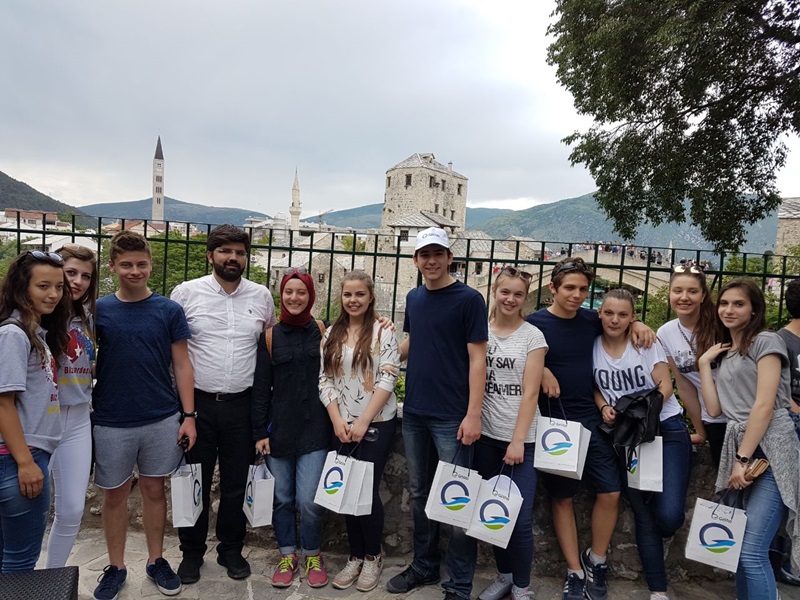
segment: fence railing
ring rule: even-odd
[[[717,291],[730,277],[747,276],[754,278],[768,297],[770,326],[777,327],[788,319],[784,306],[785,283],[800,273],[800,257],[745,253],[717,253],[705,249],[644,247],[596,242],[578,242],[474,239],[453,236],[454,259],[450,269],[455,276],[483,293],[488,305],[493,281],[501,267],[510,263],[533,274],[533,282],[526,310],[534,310],[548,303],[550,296],[548,285],[553,265],[565,255],[580,256],[595,269],[597,279],[586,304],[595,307],[605,288],[625,286],[639,298],[640,316],[654,327],[671,318],[666,290],[671,269],[680,262],[704,265],[710,288]],[[396,322],[403,317],[406,292],[422,282],[412,260],[414,240],[379,232],[337,231],[306,232],[251,229],[252,250],[246,273],[249,279],[265,285],[276,295],[284,268],[306,266],[315,278],[317,301],[314,308],[318,316],[329,319],[336,315],[340,279],[351,269],[364,269],[376,283],[377,308]],[[166,296],[181,281],[208,274],[211,268],[206,257],[205,238],[215,225],[185,223],[120,220],[117,226],[142,232],[151,244],[154,265],[150,288]],[[18,215],[16,222],[0,224],[0,276],[4,274],[10,260],[21,251],[37,249],[56,251],[66,243],[79,243],[94,249],[100,260],[100,294],[112,293],[117,287],[108,267],[108,240],[113,236],[112,219],[96,218],[96,226],[86,229],[74,217],[66,230],[44,224],[44,218],[35,225],[25,224]]]

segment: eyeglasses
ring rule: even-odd
[[[305,275],[310,272],[304,267],[290,267],[283,270],[285,276],[294,274],[296,273],[300,275]]]
[[[35,259],[39,261],[43,261],[47,262],[50,261],[54,262],[61,267],[64,263],[64,259],[58,254],[53,252],[44,252],[36,250],[37,251],[28,251],[26,254],[31,256]]]
[[[573,262],[565,262],[558,265],[553,269],[552,274],[552,278],[559,274],[569,271],[576,271],[587,272],[591,270],[584,262],[580,261],[575,261]]]
[[[506,266],[501,269],[500,274],[506,274],[512,277],[519,277],[529,283],[532,279],[532,274],[528,272],[520,270],[514,267]]]
[[[689,273],[701,275],[705,275],[703,268],[699,266],[695,265],[679,265],[681,264],[673,266],[673,273]]]

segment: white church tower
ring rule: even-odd
[[[292,203],[289,210],[291,217],[291,231],[299,231],[299,221],[301,212],[299,183],[297,169],[296,169],[294,181],[292,189]]]
[[[160,136],[159,135],[153,163],[152,203],[152,214],[151,219],[155,222],[164,222],[164,160]]]

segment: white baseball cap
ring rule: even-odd
[[[447,234],[442,228],[430,227],[419,232],[416,237],[415,252],[426,246],[433,245],[439,245],[449,250],[450,244]]]

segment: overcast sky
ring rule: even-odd
[[[329,208],[343,209],[383,201],[384,172],[415,152],[429,152],[469,178],[469,205],[520,208],[592,192],[595,184],[583,167],[570,167],[562,137],[590,123],[574,113],[571,97],[556,82],[553,68],[546,65],[547,29],[554,0],[402,0],[264,0],[208,1],[6,0],[0,10],[0,170],[72,206],[150,198],[152,161],[158,134],[163,138],[166,195],[188,202],[245,208],[270,214],[288,209],[295,167],[299,174],[304,217]],[[792,154],[778,181],[784,196],[800,196],[800,142],[791,139]]]

